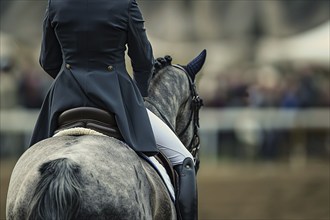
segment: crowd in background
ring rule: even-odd
[[[273,64],[264,64],[260,65],[254,64],[244,64],[228,68],[217,75],[217,85],[213,97],[204,97],[206,107],[216,107],[220,108],[235,107],[257,107],[294,108],[323,107],[330,107],[330,76],[329,67],[317,64],[296,63],[290,62],[280,62]],[[17,86],[12,92],[16,93],[17,101],[17,106],[25,108],[40,108],[44,96],[52,80],[45,75],[41,70],[27,69],[22,71],[19,78],[12,76],[13,80]],[[10,74],[13,74],[10,65],[3,65],[1,72],[3,82],[7,78],[11,78]],[[15,97],[10,98],[15,100]]]
[[[217,107],[221,108],[232,107],[258,107],[297,108],[320,107],[330,107],[330,76],[329,67],[325,65],[288,62],[279,62],[274,64],[250,65],[242,65],[229,68],[217,75],[217,81],[218,83],[215,94],[212,98],[206,100],[205,105],[209,107]]]

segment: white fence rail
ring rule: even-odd
[[[241,137],[251,140],[251,136],[255,136],[255,139],[259,131],[272,129],[295,130],[302,130],[306,131],[314,129],[327,130],[329,135],[328,140],[330,139],[330,109],[326,108],[297,110],[291,109],[265,108],[231,108],[227,109],[205,108],[201,111],[200,120],[201,129],[200,132],[203,151],[208,154],[216,154],[219,144],[218,135],[219,131],[229,130],[233,130],[241,134]]]
[[[201,111],[200,120],[202,130],[221,130],[232,129],[242,125],[245,122],[253,121],[265,129],[275,129],[280,128],[285,129],[304,128],[308,129],[319,128],[330,128],[330,109],[316,109],[294,110],[275,109],[271,108],[267,109],[253,108],[233,108],[227,109],[205,108]]]
[[[21,133],[28,133],[32,132],[34,126],[39,112],[39,110],[14,109],[8,109],[4,110],[0,110],[0,132]]]
[[[276,109],[270,108],[266,109],[254,108],[225,108],[221,109],[215,108],[202,108],[200,115],[201,130],[206,131],[233,129],[247,121],[256,121],[263,129],[280,128],[288,129],[299,128],[305,128],[309,129],[316,128],[330,128],[330,109],[326,108],[320,109],[292,110]],[[0,132],[31,132],[35,123],[39,110],[14,109],[8,110],[0,110]]]

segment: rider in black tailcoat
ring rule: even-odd
[[[40,64],[49,75],[55,79],[45,99],[34,130],[30,146],[46,138],[52,136],[57,127],[57,118],[63,111],[77,107],[97,107],[114,113],[121,133],[126,143],[135,150],[152,156],[158,152],[153,133],[142,97],[147,96],[147,90],[152,71],[153,61],[152,48],[147,38],[142,16],[135,0],[49,0],[43,25],[43,38],[40,59]],[[131,59],[134,79],[129,76],[125,67],[124,56],[127,44],[128,54]]]

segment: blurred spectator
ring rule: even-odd
[[[0,58],[0,109],[7,109],[17,107],[18,103],[17,96],[17,87],[16,85],[17,81],[17,77],[15,73],[14,62],[11,58],[5,56]]]
[[[20,103],[23,107],[28,108],[40,108],[42,104],[44,96],[43,89],[43,84],[44,84],[41,77],[39,73],[32,70],[29,70],[24,72],[22,78],[19,82],[19,93]]]

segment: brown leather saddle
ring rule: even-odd
[[[60,114],[58,121],[58,129],[54,132],[56,133],[62,130],[79,127],[91,129],[101,133],[108,136],[124,141],[123,137],[120,132],[115,118],[115,114],[104,110],[92,107],[78,107],[71,109],[67,110]],[[177,189],[177,178],[176,173],[173,168],[173,166],[166,156],[161,152],[154,156],[164,167],[168,174],[175,189]]]
[[[58,129],[54,132],[56,133],[59,131],[71,128],[79,127],[91,129],[101,133],[105,135],[113,137],[118,139],[123,140],[123,138],[120,132],[115,119],[115,115],[106,111],[99,109],[91,107],[79,107],[64,111],[58,118]]]

